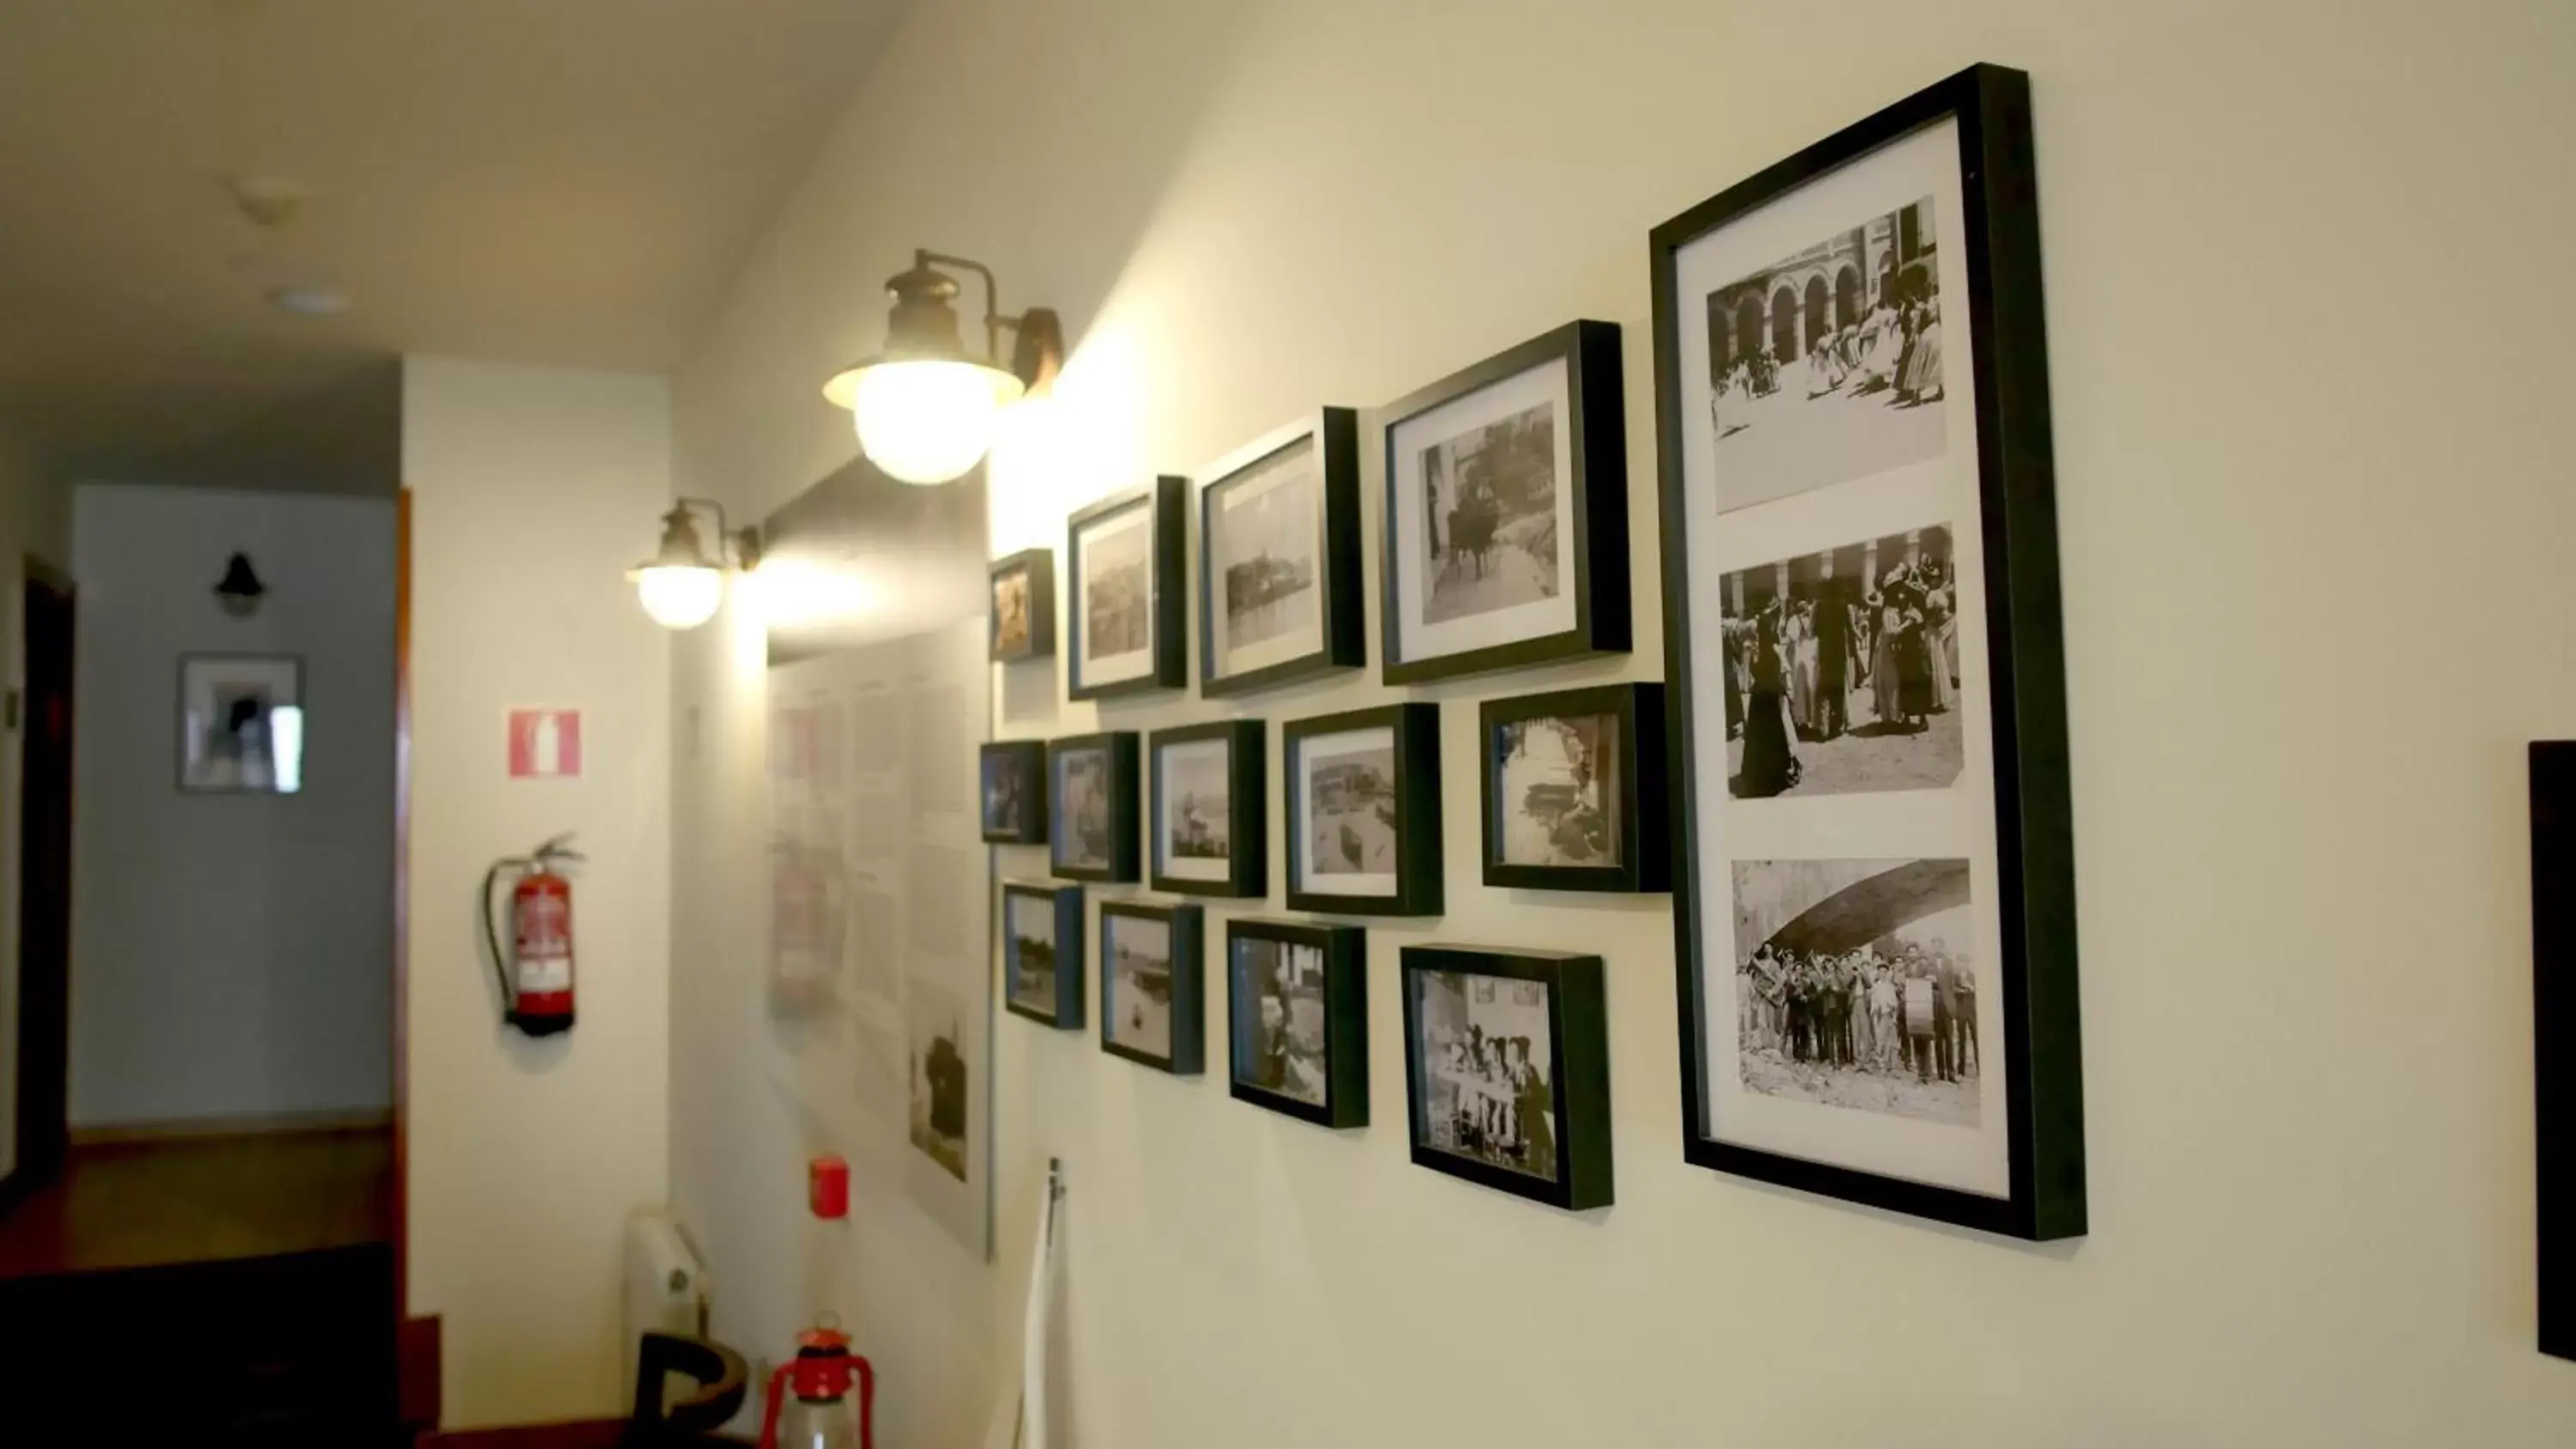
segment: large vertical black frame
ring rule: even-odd
[[[2571,1156],[2570,1139],[2576,1132],[2576,919],[2576,741],[2534,742],[2529,751],[2537,1217],[2538,1348],[2553,1356],[2576,1360],[2576,1156]]]
[[[1200,693],[1212,698],[1296,682],[1365,664],[1365,610],[1360,534],[1359,461],[1356,412],[1346,407],[1326,407],[1215,462],[1200,474],[1198,611],[1200,648]],[[1236,674],[1220,672],[1212,618],[1221,582],[1211,553],[1218,531],[1212,525],[1220,492],[1238,474],[1311,437],[1320,478],[1321,598],[1322,645],[1315,651]]]
[[[1651,244],[1670,748],[1674,751],[1671,806],[1686,1158],[1699,1165],[1812,1192],[2019,1238],[2049,1241],[2083,1234],[2086,1210],[2076,924],[2056,531],[2039,234],[2028,76],[1981,64],[1954,75],[1761,172],[1653,229]],[[1701,773],[1690,728],[1693,683],[1675,254],[1694,240],[1832,171],[1946,119],[1957,123],[1973,358],[1994,763],[2003,1028],[2008,1057],[2009,1196],[1987,1196],[1710,1140],[1700,982],[1702,920],[1727,920],[1728,903],[1699,900],[1697,792]],[[1724,789],[1724,760],[1714,762],[1714,788]]]
[[[1158,476],[1150,486],[1101,500],[1071,514],[1067,522],[1067,603],[1064,624],[1068,694],[1074,700],[1098,699],[1187,686],[1185,575],[1188,483],[1184,478]],[[1149,609],[1154,633],[1151,670],[1137,678],[1093,685],[1082,678],[1083,636],[1088,617],[1080,539],[1086,528],[1118,513],[1141,508],[1149,513]]]

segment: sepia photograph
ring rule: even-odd
[[[1728,511],[1939,457],[1946,447],[1939,276],[1932,198],[1866,219],[1705,296],[1707,426],[1714,437],[1718,511]]]
[[[1423,508],[1421,576],[1429,584],[1422,614],[1432,624],[1555,598],[1559,592],[1555,404],[1547,401],[1432,444],[1419,455]]]
[[[1726,722],[1729,792],[1737,798],[1947,789],[1960,777],[1964,758],[1957,584],[1949,528],[1936,525],[1728,573],[1718,582],[1723,610],[1721,676]]]
[[[1396,870],[1398,805],[1395,789],[1395,743],[1392,729],[1376,729],[1305,740],[1299,756],[1305,774],[1306,868],[1310,876],[1392,876]]]
[[[1224,673],[1238,673],[1278,649],[1247,657],[1247,652],[1290,636],[1300,643],[1281,647],[1293,655],[1320,647],[1322,497],[1311,438],[1282,451],[1217,484],[1209,519],[1213,525],[1212,557],[1222,583],[1222,630],[1219,660]]]
[[[1441,1152],[1550,1181],[1558,1176],[1556,1089],[1549,1076],[1554,1056],[1547,983],[1439,970],[1408,971],[1414,991],[1416,1085],[1427,1146]]]
[[[1953,1126],[1978,1127],[1985,1060],[1978,1032],[1979,966],[1973,950],[1969,863],[1963,859],[1740,861],[1733,865],[1737,1057],[1743,1087],[1766,1096]]]
[[[1494,727],[1496,788],[1500,827],[1496,843],[1502,864],[1612,869],[1620,866],[1619,763],[1616,758],[1621,721],[1612,713],[1505,720]]]
[[[1102,1021],[1107,1040],[1113,1045],[1154,1059],[1168,1059],[1173,1055],[1174,965],[1173,927],[1169,921],[1147,916],[1102,912],[1104,967]]]
[[[1033,615],[1030,577],[1026,569],[995,573],[992,578],[992,650],[995,657],[1013,659],[1027,656],[1033,649]]]
[[[1325,951],[1319,946],[1260,937],[1237,936],[1232,940],[1229,1006],[1235,1040],[1234,1073],[1236,1082],[1316,1109],[1326,1106],[1330,1093]]]
[[[1011,1006],[1051,1019],[1056,1016],[1060,999],[1056,974],[1059,968],[1058,907],[1054,897],[1038,894],[1007,893],[1005,929],[1006,936],[1007,996]]]
[[[1114,862],[1110,752],[1106,747],[1086,746],[1060,751],[1053,762],[1056,778],[1055,821],[1056,850],[1059,869],[1110,870]]]
[[[1183,879],[1228,880],[1232,869],[1229,855],[1232,824],[1230,802],[1232,763],[1228,740],[1208,739],[1164,745],[1159,753],[1160,778],[1157,799],[1162,817],[1158,823],[1163,845],[1161,874]]]
[[[970,1118],[970,1068],[965,1004],[956,992],[940,983],[916,976],[907,981],[909,1029],[909,1139],[912,1146],[961,1183],[968,1179],[968,1126]]]

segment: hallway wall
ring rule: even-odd
[[[881,1367],[888,1442],[973,1445],[1011,1376],[1037,1174],[1052,1151],[1070,1168],[1059,1405],[1073,1444],[1134,1449],[1332,1445],[2190,1446],[2545,1449],[2576,1420],[2576,1368],[2533,1352],[2531,1043],[2523,740],[2576,732],[2561,558],[2576,521],[2560,435],[2576,277],[2530,244],[2576,226],[2560,139],[2576,124],[2576,9],[2554,0],[1972,0],[1784,6],[1729,0],[1608,0],[1587,6],[1466,0],[958,0],[915,8],[675,385],[680,482],[762,512],[842,463],[855,445],[819,384],[882,337],[881,279],[926,245],[991,263],[1005,304],[1062,307],[1076,349],[1054,396],[994,466],[994,552],[1061,543],[1067,508],[1157,470],[1186,471],[1322,402],[1372,406],[1579,315],[1624,327],[1639,631],[1633,657],[1438,686],[1458,762],[1472,699],[1661,673],[1646,233],[1656,223],[1965,63],[1992,59],[2033,73],[2061,503],[2093,1235],[2029,1248],[1726,1178],[1684,1165],[1669,906],[1483,889],[1468,796],[1452,785],[1447,917],[1369,929],[1375,1127],[1336,1137],[1103,1055],[1089,1035],[997,1021],[998,1266],[939,1256],[899,1195],[866,1184],[846,1226],[796,1216],[796,1166],[831,1133],[771,1086],[788,1047],[752,1006],[767,925],[760,873],[757,621],[681,640],[677,700],[707,731],[676,763],[679,837],[714,866],[675,878],[674,1192],[713,1258],[719,1337],[768,1353],[814,1308],[837,1308]],[[1607,955],[1618,1206],[1559,1215],[1411,1166],[1402,1125],[1395,947],[1437,939],[1599,949]],[[1396,697],[1366,677],[1213,707],[1192,695],[1096,709],[1001,686],[998,732],[1046,736],[1242,712],[1280,720]],[[2474,344],[2437,358],[2403,344],[2388,299],[2451,278],[2502,246]]]
[[[87,483],[74,491],[74,572],[80,583],[76,678],[71,1122],[76,1128],[203,1119],[362,1114],[391,1108],[394,517],[392,500]],[[186,793],[177,787],[180,660],[184,653],[290,654],[303,661],[304,789],[292,795]],[[209,591],[234,550],[246,553],[270,591],[250,618],[228,617]]]
[[[668,385],[660,378],[413,356],[405,360],[403,476],[412,493],[412,746],[408,988],[409,1312],[443,1318],[444,1428],[616,1415],[621,1361],[619,1251],[625,1213],[666,1197],[668,1112],[669,642],[641,610],[623,571],[652,550],[670,497]],[[481,888],[487,866],[568,830],[589,861],[573,868],[579,1020],[569,1033],[533,1040],[502,1024],[498,987],[482,941]],[[506,711],[534,705],[581,710],[579,779],[508,779]]]
[[[31,554],[68,573],[70,565],[70,486],[44,473],[10,436],[0,432],[0,688],[17,689],[24,684],[23,602],[24,560]],[[19,803],[22,797],[20,735],[14,731],[0,738],[0,1178],[5,1178],[16,1166],[18,1011],[18,949]]]

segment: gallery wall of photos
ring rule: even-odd
[[[1101,1069],[1207,1078],[1206,1111],[1264,1109],[1332,1133],[1403,1125],[1417,1165],[1569,1211],[1611,1206],[1617,1157],[1675,1152],[1713,1170],[2027,1239],[2085,1231],[2071,873],[2045,369],[2026,78],[1979,66],[1868,118],[1657,227],[1650,240],[1656,436],[1629,437],[1620,326],[1575,318],[1390,401],[1280,399],[1285,425],[1200,468],[1149,477],[1072,515],[1062,545],[996,561],[989,638],[1004,715],[979,764],[982,835],[997,853],[997,1030],[1081,1032],[1098,1043]],[[1685,1140],[1612,1140],[1609,1000],[1676,993]],[[1675,949],[1650,959],[1455,938],[1443,921],[1472,896],[1504,896],[1569,918],[1669,892]],[[1370,1081],[1370,1022],[1401,1023],[1402,1082]],[[1034,692],[1088,702],[1093,728],[1047,730],[1061,713],[1010,708]],[[1652,499],[1663,556],[1631,556],[1632,520]],[[1629,650],[1659,632],[1662,666]]]

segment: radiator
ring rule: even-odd
[[[704,1337],[707,1319],[706,1273],[703,1262],[682,1225],[665,1209],[638,1209],[628,1215],[624,1250],[623,1349],[621,1356],[621,1408],[633,1403],[640,1336],[648,1331]]]

